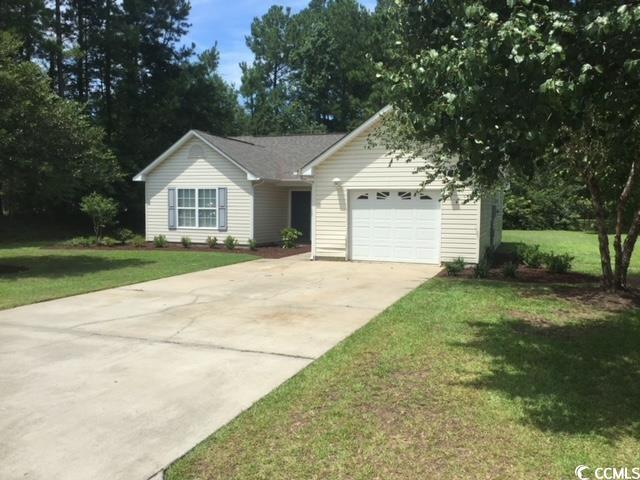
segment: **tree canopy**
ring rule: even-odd
[[[628,265],[640,228],[639,180],[640,74],[640,6],[634,3],[587,0],[551,0],[435,1],[400,0],[393,12],[396,46],[391,57],[381,65],[396,106],[396,125],[387,129],[386,141],[390,147],[411,152],[413,156],[428,155],[434,166],[427,179],[446,178],[450,189],[469,185],[476,194],[503,186],[514,175],[529,176],[541,167],[551,165],[580,180],[589,193],[598,227],[604,283],[607,287],[625,287]],[[606,221],[608,216],[615,217],[615,274],[611,265]]]

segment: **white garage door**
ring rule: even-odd
[[[413,191],[376,190],[372,191],[350,191],[351,259],[358,260],[413,262],[439,264],[440,236],[440,204],[436,192],[426,191],[417,194]]]

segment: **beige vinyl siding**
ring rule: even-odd
[[[314,179],[312,200],[315,210],[314,226],[315,230],[315,256],[347,258],[348,252],[348,190],[383,189],[395,190],[399,189],[418,190],[423,176],[419,173],[414,173],[418,163],[395,162],[389,166],[390,157],[385,149],[379,146],[372,148],[367,141],[370,130],[362,133],[323,162],[314,168]],[[478,262],[478,244],[479,206],[478,202],[464,203],[467,192],[464,191],[442,203],[441,256],[442,262],[461,256],[471,263]],[[442,184],[432,184],[426,190],[441,190]],[[333,182],[333,178],[341,178],[341,186],[337,189]]]
[[[280,241],[280,233],[282,229],[286,228],[289,222],[289,202],[290,190],[270,183],[263,183],[255,186],[254,191],[254,222],[255,220],[254,233],[256,242],[261,243],[271,243]]]
[[[252,202],[253,188],[251,183],[247,178],[246,173],[199,140],[194,138],[186,143],[147,175],[145,186],[146,238],[151,241],[154,236],[161,234],[166,235],[168,240],[174,242],[180,241],[182,236],[189,236],[194,243],[204,243],[208,236],[216,236],[222,241],[228,234],[236,237],[242,244],[246,244],[248,238],[252,238]],[[227,187],[228,191],[228,230],[221,233],[216,229],[179,228],[175,230],[168,230],[168,187],[203,188]],[[194,149],[195,158],[189,158],[189,153],[193,145],[200,145],[200,149]]]
[[[483,196],[481,200],[480,217],[480,252],[481,258],[485,254],[487,247],[491,246],[495,248],[501,244],[502,236],[502,219],[503,209],[502,207],[503,193],[492,195]],[[492,224],[493,209],[494,205],[496,209],[496,214]],[[494,232],[493,245],[491,245],[491,235],[492,227]]]

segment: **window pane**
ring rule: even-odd
[[[216,189],[199,189],[198,194],[198,206],[201,208],[216,208]]]
[[[178,227],[196,227],[196,222],[195,209],[178,209]]]
[[[201,208],[198,212],[199,227],[216,227],[216,210],[202,210]]]
[[[178,189],[178,207],[195,208],[195,189]]]

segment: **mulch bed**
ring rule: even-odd
[[[535,269],[521,265],[517,267],[516,278],[506,277],[503,273],[501,268],[492,268],[489,273],[488,280],[542,284],[591,284],[600,282],[597,276],[573,272],[569,272],[564,274],[554,274],[542,268]],[[474,268],[466,268],[466,269],[457,276],[457,278],[474,279]],[[446,270],[442,270],[437,276],[448,277]]]
[[[208,253],[212,252],[234,254],[245,254],[258,256],[262,258],[269,258],[276,259],[310,252],[310,245],[301,245],[295,248],[285,249],[278,245],[262,246],[257,248],[257,250],[251,250],[246,247],[239,247],[233,250],[228,250],[222,245],[212,249],[203,244],[192,244],[190,248],[185,248],[179,243],[168,243],[166,247],[160,248],[156,248],[152,242],[146,242],[145,246],[137,248],[129,245],[117,245],[110,247],[105,246],[75,247],[58,244],[53,245],[49,248],[68,250],[96,250],[109,251],[118,250],[139,251],[143,250],[166,251],[190,251]]]

